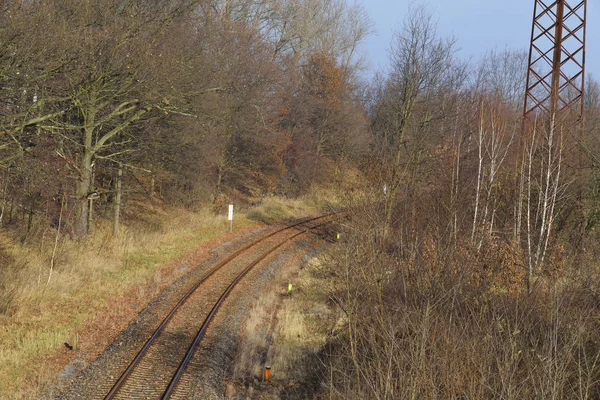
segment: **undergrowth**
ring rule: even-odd
[[[322,394],[331,399],[430,399],[598,399],[600,395],[600,316],[596,289],[600,276],[594,261],[580,258],[580,264],[563,259],[557,251],[546,274],[532,293],[527,290],[523,262],[516,246],[491,238],[478,249],[468,242],[448,243],[424,231],[415,246],[405,247],[400,234],[388,235],[385,248],[372,225],[371,214],[357,212],[343,222],[342,243],[328,252],[319,273],[337,284],[322,288],[324,292],[343,312],[343,326],[338,335],[331,340],[322,361],[327,367],[328,383]]]

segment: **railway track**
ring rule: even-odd
[[[186,398],[186,382],[191,381],[186,375],[187,367],[213,319],[224,302],[232,291],[254,267],[285,244],[302,235],[323,225],[323,221],[332,215],[328,214],[320,217],[300,219],[247,244],[218,263],[194,284],[181,298],[169,312],[107,393],[104,399],[153,399]]]

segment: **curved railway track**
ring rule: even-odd
[[[317,217],[300,219],[251,242],[236,251],[218,263],[201,278],[183,295],[162,321],[109,391],[104,398],[109,399],[153,398],[168,399],[177,391],[179,398],[185,390],[184,384],[179,384],[186,373],[186,369],[212,320],[227,297],[240,281],[258,264],[288,242],[322,225],[323,221],[333,214],[329,214]],[[234,262],[251,252],[254,252],[247,261]]]

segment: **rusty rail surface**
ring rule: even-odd
[[[224,301],[233,289],[246,274],[255,266],[280,247],[286,243],[301,235],[305,234],[308,230],[313,229],[321,225],[320,224],[300,232],[290,237],[276,245],[264,253],[247,267],[236,277],[219,298],[207,316],[195,337],[193,342],[189,347],[184,358],[178,367],[177,371],[173,376],[167,388],[161,398],[165,400],[170,398],[186,368],[193,356],[196,349],[200,343],[211,321]]]
[[[315,221],[331,217],[334,213],[324,215],[312,218],[303,218],[296,221],[255,240],[239,249],[220,262],[189,289],[166,316],[112,387],[105,397],[105,400],[109,400],[115,397],[136,368],[176,313],[195,291],[208,279],[224,266],[249,249],[281,232]],[[185,356],[161,398],[168,399],[175,388],[206,331],[210,322],[224,301],[233,289],[251,269],[281,246],[293,239],[323,224],[322,223],[310,227],[284,240],[264,253],[242,271],[231,283],[216,302],[196,335]]]

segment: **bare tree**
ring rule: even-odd
[[[153,110],[155,117],[175,110],[168,73],[159,67],[160,60],[174,54],[167,53],[162,45],[175,21],[188,4],[183,1],[174,3],[160,2],[153,4],[135,0],[124,0],[120,2],[98,2],[82,7],[79,2],[66,1],[42,3],[36,6],[34,15],[44,23],[52,40],[53,53],[46,52],[35,60],[39,70],[45,71],[37,85],[43,85],[43,90],[33,94],[34,110],[39,109],[38,117],[22,122],[18,129],[32,125],[62,138],[62,147],[56,150],[76,169],[75,197],[76,217],[73,229],[74,236],[82,237],[88,234],[89,195],[92,189],[93,168],[97,160],[117,163],[130,151],[127,147],[139,122]],[[38,39],[34,43],[43,49],[47,46]],[[158,88],[165,90],[159,94]]]
[[[525,81],[527,66],[527,52],[506,49],[501,51],[497,50],[490,51],[483,56],[475,73],[475,86],[480,90],[487,92],[512,105],[514,110],[521,110],[525,87]]]
[[[554,222],[560,207],[561,196],[564,192],[567,181],[564,176],[564,140],[562,127],[557,123],[554,114],[545,127],[543,123],[535,123],[531,136],[526,143],[524,174],[525,196],[524,195],[525,208],[526,249],[528,269],[528,288],[531,293],[537,285],[537,279],[542,274],[548,250]]]
[[[291,56],[300,64],[304,64],[312,54],[320,52],[335,58],[347,74],[362,63],[357,49],[371,31],[372,24],[365,10],[358,3],[350,4],[344,0],[308,0],[304,1],[288,0],[228,0],[215,2],[213,6],[217,14],[222,17],[226,16],[231,20],[248,22],[251,27],[261,32],[273,45],[273,56]]]
[[[477,175],[471,236],[471,240],[478,250],[481,249],[485,235],[493,235],[495,216],[499,206],[498,202],[500,185],[498,181],[506,160],[508,153],[512,146],[517,130],[516,124],[510,124],[511,113],[502,109],[502,99],[495,96],[481,101],[479,123],[476,139],[477,151]]]
[[[414,239],[418,233],[415,223],[419,195],[415,184],[429,169],[427,154],[445,141],[444,136],[456,120],[459,93],[464,84],[467,70],[465,64],[455,61],[455,39],[441,37],[437,34],[435,18],[425,7],[419,6],[411,9],[400,30],[395,33],[390,52],[391,69],[388,77],[379,82],[371,112],[372,116],[372,128],[376,138],[377,151],[384,164],[382,168],[388,171],[385,180],[387,217],[385,227],[391,223],[394,208],[400,203],[405,210],[404,223],[406,227],[405,232]]]

